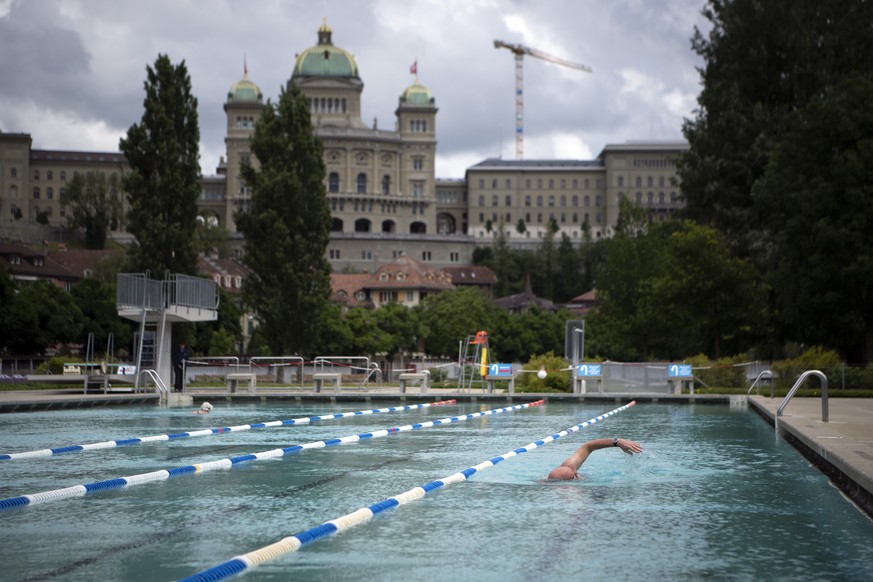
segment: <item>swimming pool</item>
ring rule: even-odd
[[[383,578],[418,580],[446,577],[458,580],[635,579],[869,579],[873,573],[873,522],[842,498],[821,474],[753,412],[712,405],[639,404],[633,408],[538,449],[503,462],[470,478],[247,572],[246,580],[361,580]],[[0,513],[0,553],[4,580],[171,580],[187,576],[368,505],[500,455],[612,409],[619,405],[557,403],[353,444],[305,451],[277,459]],[[483,406],[464,404],[450,407],[353,417],[324,422],[0,463],[0,498],[30,493],[478,411]],[[0,453],[354,410],[351,405],[220,405],[211,415],[191,416],[190,410],[144,407],[9,414],[1,417]],[[643,456],[630,458],[612,449],[595,452],[582,469],[584,481],[544,484],[542,478],[585,440],[616,435],[636,439],[646,447]]]

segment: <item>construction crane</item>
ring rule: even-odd
[[[516,160],[523,160],[524,103],[523,60],[524,55],[528,55],[559,65],[586,72],[593,72],[590,67],[563,59],[523,45],[507,43],[499,40],[494,40],[494,48],[508,48],[515,56],[515,71],[516,93],[515,105],[516,123]]]

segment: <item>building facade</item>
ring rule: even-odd
[[[362,120],[361,100],[364,84],[353,54],[333,44],[331,29],[325,24],[317,30],[317,43],[298,54],[289,83],[296,83],[308,101],[314,132],[324,141],[325,186],[332,213],[331,237],[326,255],[336,273],[372,273],[404,254],[434,268],[470,265],[474,248],[491,243],[501,227],[513,249],[535,248],[551,224],[577,244],[610,236],[618,217],[619,202],[624,196],[644,207],[652,220],[662,220],[682,206],[675,162],[688,145],[683,142],[633,142],[606,146],[595,160],[515,160],[488,159],[469,168],[463,179],[435,178],[438,109],[432,92],[417,80],[399,94],[393,129],[383,129]],[[130,169],[121,153],[33,150],[31,135],[0,133],[0,238],[33,242],[43,240],[62,241],[70,237],[62,201],[66,182],[76,173],[94,171],[121,178]],[[225,152],[214,175],[203,176],[199,203],[200,221],[227,229],[235,253],[241,257],[244,247],[234,221],[234,213],[248,209],[252,193],[239,172],[245,160],[257,165],[248,143],[265,104],[263,92],[244,70],[244,77],[231,85],[223,107],[226,115]],[[123,241],[129,239],[122,216],[113,226],[110,236]],[[119,192],[125,206],[127,196]]]

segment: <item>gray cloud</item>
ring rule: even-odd
[[[250,76],[273,101],[290,76],[296,54],[316,43],[316,32],[326,15],[335,43],[355,54],[365,86],[361,114],[368,126],[377,117],[380,128],[393,129],[398,96],[414,79],[408,68],[417,58],[420,82],[431,89],[440,111],[438,117],[438,174],[461,178],[464,166],[450,160],[514,156],[514,62],[511,52],[493,48],[493,39],[521,43],[593,67],[594,74],[573,71],[530,57],[524,58],[526,157],[578,156],[581,143],[595,156],[604,145],[631,139],[673,139],[681,137],[681,117],[690,115],[698,89],[698,58],[691,52],[689,40],[695,25],[705,28],[701,0],[611,0],[541,0],[536,2],[496,0],[324,0],[320,2],[278,0],[201,2],[194,0],[13,0],[0,6],[0,129],[32,133],[35,147],[116,151],[119,138],[141,118],[145,69],[161,52],[186,63],[199,104],[203,171],[211,174],[223,150],[226,121],[222,107],[229,87],[243,76],[244,54]],[[577,146],[567,149],[567,135]]]

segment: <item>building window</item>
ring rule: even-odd
[[[652,176],[648,176],[647,181],[647,186],[649,187],[653,187],[654,183],[653,182],[653,178]]]
[[[14,167],[10,169],[10,177],[13,178],[17,178],[17,168]]]
[[[537,216],[537,223],[542,223],[543,219],[543,215],[542,213],[538,213]]]
[[[508,177],[505,181],[505,188],[507,189],[511,189],[511,179],[508,179]]]
[[[412,197],[423,197],[424,193],[424,181],[412,181]],[[422,209],[423,211],[423,206]]]
[[[484,206],[485,204],[485,199],[484,195],[480,195],[478,199],[478,205],[480,206]]]
[[[457,252],[450,252],[450,262],[459,262],[460,258],[459,257],[459,253]]]
[[[479,181],[479,187],[480,189],[484,189],[484,179],[480,178]]]
[[[505,204],[507,207],[512,206],[512,196],[510,195],[506,195],[505,198]]]
[[[636,192],[636,203],[638,204],[642,204],[642,192],[638,192],[640,191]]]
[[[66,180],[66,172],[64,171],[60,171],[60,181],[65,182]]]
[[[422,254],[422,260],[426,261],[430,261],[432,255],[431,251],[423,251]]]
[[[389,195],[390,193],[390,176],[386,174],[386,175],[383,176],[382,183],[382,191],[383,195]]]
[[[39,200],[40,198],[40,190],[38,187],[34,187],[33,192],[33,197],[35,200]]]
[[[367,178],[365,173],[360,173],[357,177],[357,193],[367,193]]]
[[[493,180],[492,178],[492,189],[497,189],[498,187],[498,181],[495,177]]]
[[[601,195],[597,194],[595,198],[595,206],[600,207],[601,205]]]
[[[543,197],[542,195],[538,195],[536,199],[536,204],[538,207],[542,207],[543,205]]]
[[[531,205],[531,197],[530,195],[526,195],[525,198],[525,205],[526,207],[530,207]]]
[[[46,197],[49,201],[54,199],[54,195],[53,188],[49,187],[48,187],[46,191]]]
[[[583,200],[583,204],[586,208],[590,207],[590,197],[589,195],[585,195]]]
[[[549,182],[549,189],[554,189],[554,179],[550,179]]]
[[[531,181],[529,178],[525,180],[525,187],[526,189],[530,189],[531,187]]]
[[[416,170],[423,170],[423,159],[419,158],[415,158],[414,160],[413,158],[413,169]]]
[[[370,250],[362,250],[361,253],[361,259],[366,260],[372,260],[372,251]]]
[[[617,181],[617,186],[619,187],[623,187],[624,185],[624,181],[623,176],[618,176]]]
[[[555,205],[555,199],[554,195],[550,195],[548,199],[548,206],[550,207],[554,207]]]
[[[494,206],[498,206],[498,197],[497,195],[493,195],[491,205]]]
[[[53,173],[50,169],[46,172],[46,176],[48,181],[52,181],[53,179]],[[663,181],[663,178],[660,179]]]
[[[334,172],[329,174],[328,183],[328,191],[332,193],[338,193],[340,186],[340,182],[338,173]]]
[[[33,179],[35,180],[39,180],[40,178],[40,171],[37,169],[35,169],[33,175]]]

